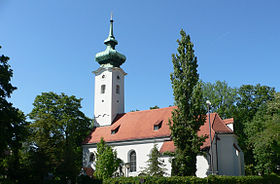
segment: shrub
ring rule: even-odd
[[[101,184],[103,183],[102,180],[91,178],[90,177],[85,175],[80,175],[82,176],[78,176],[77,179],[77,184]]]
[[[188,177],[181,177],[177,176],[171,177],[129,177],[111,178],[103,181],[103,184],[142,184],[140,183],[149,184],[183,184],[181,183],[188,184],[279,184],[280,182],[280,176],[274,175],[270,175],[268,176],[210,176],[206,178]]]

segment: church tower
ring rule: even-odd
[[[94,108],[94,120],[95,126],[110,126],[117,114],[124,113],[124,78],[126,74],[120,66],[126,61],[126,57],[115,50],[115,47],[118,43],[113,34],[113,20],[111,15],[110,23],[110,27],[109,34],[108,38],[103,42],[107,46],[105,50],[96,54],[95,59],[100,65],[100,66],[97,70],[93,72],[95,75],[95,85]]]

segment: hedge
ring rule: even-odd
[[[112,178],[104,180],[103,182],[99,180],[95,180],[93,179],[82,182],[77,182],[80,184],[95,184],[93,183],[100,184],[100,183],[107,184],[143,184],[141,183],[148,184],[280,184],[280,176],[274,175],[271,175],[267,176],[208,176],[207,178],[187,177],[177,177],[179,176],[173,177],[126,177]]]
[[[182,183],[189,184],[218,184],[216,183],[223,184],[255,184],[280,184],[280,177],[275,175],[271,175],[273,176],[238,176],[210,176],[206,178],[188,177],[140,177],[118,178],[112,178],[102,182],[105,184],[139,184],[143,183],[148,184],[184,184]]]

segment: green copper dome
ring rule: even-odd
[[[107,65],[107,64],[111,65],[115,67],[119,67],[125,62],[126,58],[123,54],[121,54],[115,50],[115,47],[118,43],[114,36],[113,35],[113,20],[111,15],[110,25],[110,29],[108,38],[104,41],[104,44],[108,46],[107,47],[105,51],[100,52],[96,54],[95,58],[97,62],[101,65]]]

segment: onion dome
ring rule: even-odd
[[[100,52],[96,54],[95,59],[100,65],[111,65],[115,67],[119,67],[125,62],[126,58],[123,54],[120,53],[115,50],[115,47],[118,43],[113,34],[113,21],[112,16],[111,14],[110,25],[110,29],[108,38],[104,41],[104,44],[108,46],[107,47],[105,51]]]

